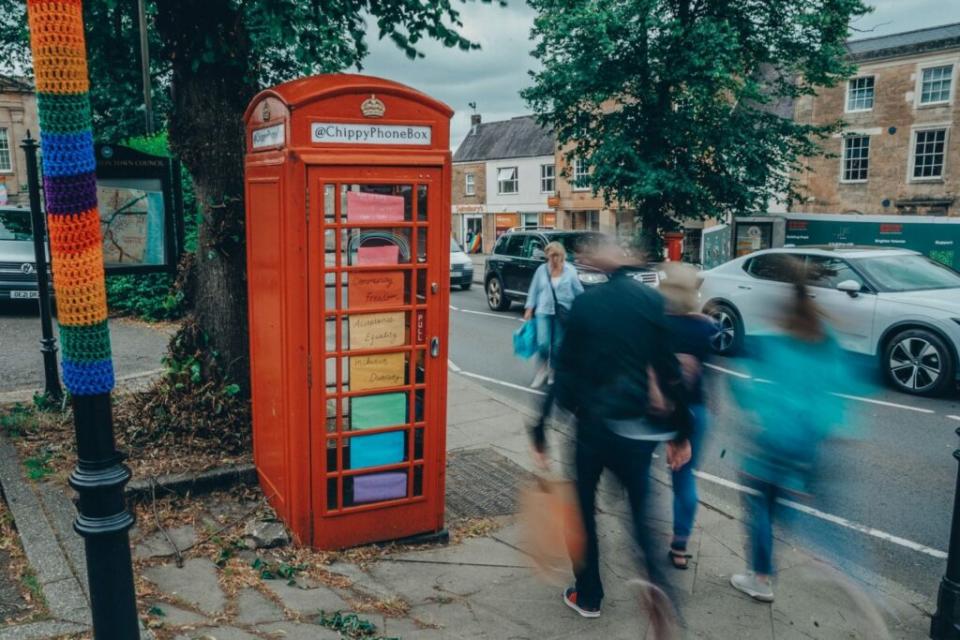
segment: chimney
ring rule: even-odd
[[[481,123],[481,116],[478,112],[471,115],[471,132],[476,133],[477,128]]]

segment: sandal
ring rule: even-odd
[[[694,557],[686,552],[686,545],[684,544],[672,543],[668,553],[668,557],[670,560],[673,567],[679,570],[686,570],[690,567],[688,561]]]

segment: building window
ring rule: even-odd
[[[586,228],[593,231],[599,231],[599,211],[590,211],[586,213]]]
[[[922,75],[920,93],[920,105],[943,103],[950,101],[951,93],[952,73],[953,65],[946,65],[934,67],[926,68],[922,70]]]
[[[539,224],[539,213],[522,213],[522,226],[526,229],[534,229],[538,228]]]
[[[590,190],[589,181],[589,172],[586,160],[582,158],[575,158],[573,166],[573,191],[586,191]]]
[[[518,183],[518,167],[505,167],[498,169],[498,194],[513,194],[518,193],[519,186]]]
[[[942,178],[944,169],[946,134],[946,129],[931,129],[916,131],[913,160],[913,170],[912,175],[914,179],[935,179]]]
[[[874,98],[875,78],[871,76],[851,79],[848,84],[847,103],[847,112],[862,111],[867,111],[873,109],[874,103]]]
[[[0,128],[0,172],[8,172],[12,171],[11,157],[10,152],[10,143],[8,135],[8,129],[4,128]]]
[[[475,189],[475,175],[472,173],[465,173],[465,195],[469,196],[473,196],[476,194]]]
[[[542,164],[540,167],[540,189],[541,193],[552,194],[555,192],[555,166],[552,164]]]
[[[843,182],[859,182],[866,181],[868,177],[870,137],[863,135],[850,135],[844,137],[843,170]]]

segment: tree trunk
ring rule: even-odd
[[[664,226],[664,214],[660,200],[645,200],[639,208],[638,215],[641,227],[639,240],[642,249],[650,262],[657,262],[662,260],[663,245],[661,233]]]
[[[239,384],[245,396],[249,387],[249,369],[243,187],[244,136],[242,114],[256,90],[252,77],[249,41],[240,17],[230,0],[207,0],[202,4],[190,0],[160,0],[155,22],[164,42],[171,44],[167,54],[173,62],[172,89],[173,107],[169,127],[169,138],[172,151],[181,158],[192,177],[201,214],[195,264],[194,292],[195,296],[194,314],[207,338],[207,348],[216,353],[226,380]],[[208,59],[211,50],[218,51],[216,59]]]

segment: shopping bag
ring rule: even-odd
[[[513,347],[515,355],[521,358],[528,359],[537,353],[536,327],[534,321],[526,321],[520,328],[513,333]]]
[[[532,558],[539,573],[545,580],[559,585],[568,582],[572,567],[581,566],[585,545],[585,536],[581,517],[572,482],[538,477],[522,490],[520,497],[521,548]]]

